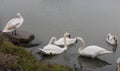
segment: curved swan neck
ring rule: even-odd
[[[67,50],[67,44],[66,39],[67,35],[65,33],[64,38],[64,46],[63,50]]]
[[[17,13],[17,18],[19,18],[23,19],[23,18],[20,13]]]
[[[75,38],[79,41],[80,41],[80,46],[81,44],[80,48],[83,49],[85,48],[85,44],[84,40],[80,37]]]
[[[66,38],[66,36],[64,36],[64,47],[67,47]]]
[[[49,42],[49,44],[52,44],[57,40],[56,37],[52,37]]]

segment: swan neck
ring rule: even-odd
[[[49,44],[52,44],[53,40],[51,39],[49,42]]]
[[[24,18],[19,14],[18,17],[22,19]]]
[[[55,40],[56,42],[56,38],[52,39],[54,38],[52,37],[49,42],[49,44],[53,44],[54,42]]]
[[[65,51],[67,48],[66,36],[64,36],[64,48],[66,48]]]
[[[80,49],[84,49],[85,48],[85,44],[84,40],[83,40],[81,37],[77,39],[80,41]]]

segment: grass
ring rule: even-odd
[[[22,47],[16,46],[11,43],[7,41],[3,40],[3,41],[0,46],[0,71],[4,71],[6,68],[6,70],[19,71],[71,71],[73,70],[65,66],[56,64],[52,65],[45,63],[37,61],[33,55],[28,51],[26,50]]]

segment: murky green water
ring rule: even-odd
[[[39,54],[36,52],[39,52],[38,48],[41,48],[47,44],[52,36],[54,36],[58,38],[62,37],[65,32],[70,32],[72,36],[72,37],[81,36],[85,41],[87,46],[88,45],[92,45],[94,44],[102,47],[108,50],[114,50],[114,53],[101,56],[95,59],[80,57],[78,53],[77,54],[77,50],[80,46],[78,42],[76,45],[71,45],[67,51],[60,55],[52,56],[48,57],[46,56],[42,58],[42,61],[45,61],[50,63],[63,64],[72,67],[76,66],[77,70],[90,71],[115,71],[116,69],[116,60],[120,55],[120,50],[119,43],[115,51],[114,47],[113,47],[106,43],[105,39],[108,32],[109,33],[110,32],[114,34],[118,37],[119,40],[120,36],[120,27],[120,1],[106,0],[98,0],[100,1],[92,0],[33,0],[0,0],[0,28],[2,29],[5,25],[11,18],[15,17],[17,12],[20,12],[24,18],[24,23],[19,29],[28,31],[34,33],[36,37],[36,40],[38,40],[42,42],[42,44],[36,47],[30,48],[30,50],[32,50],[34,55],[39,59],[41,59]]]

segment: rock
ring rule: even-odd
[[[14,34],[11,33],[13,32],[7,33],[0,32],[0,36],[8,40],[13,43],[17,44],[22,43],[28,43],[32,41],[35,37],[34,38],[34,34],[24,31],[18,30],[16,30],[16,35]]]

